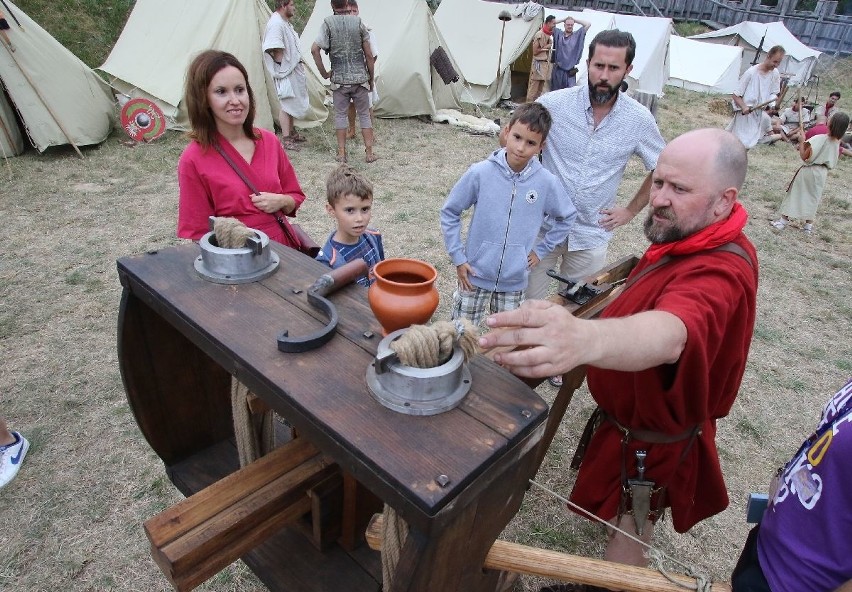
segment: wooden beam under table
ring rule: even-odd
[[[686,589],[694,589],[696,584],[695,578],[670,573],[671,581],[658,571],[596,559],[583,557],[497,540],[488,552],[483,567],[489,570],[504,571],[557,579],[576,583],[593,585],[630,592],[681,592]],[[366,540],[373,550],[381,550],[383,517],[377,514],[370,523],[366,533]],[[731,592],[730,584],[717,582],[712,584],[711,592]]]

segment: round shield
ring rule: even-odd
[[[128,101],[121,109],[121,123],[124,130],[133,140],[149,142],[159,137],[166,131],[166,119],[161,109],[150,100],[142,98],[135,98]]]

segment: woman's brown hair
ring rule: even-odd
[[[189,136],[206,148],[212,145],[217,129],[215,119],[210,108],[208,98],[208,88],[213,77],[221,70],[229,66],[237,68],[244,77],[249,98],[249,107],[247,116],[243,126],[244,133],[250,138],[257,138],[253,128],[253,122],[255,114],[255,100],[246,69],[235,56],[226,52],[215,50],[206,50],[198,55],[191,63],[187,72],[184,100],[186,104],[191,128]]]

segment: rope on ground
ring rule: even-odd
[[[231,399],[235,438],[238,451],[240,466],[244,467],[256,460],[274,448],[274,435],[273,412],[268,410],[260,414],[254,415],[249,408],[248,399],[253,396],[248,387],[232,377],[231,390]]]
[[[214,226],[213,230],[219,247],[233,249],[244,247],[248,238],[254,236],[254,232],[250,229],[242,222],[234,218],[222,217],[216,217],[214,220]]]
[[[534,480],[530,479],[530,484],[544,491],[591,520],[598,522],[610,529],[617,531],[635,542],[647,548],[652,568],[657,570],[672,583],[688,590],[695,590],[699,592],[711,592],[712,580],[705,575],[700,573],[694,566],[684,563],[672,557],[639,539],[631,534],[608,522]],[[696,585],[688,586],[674,580],[666,571],[663,566],[663,560],[667,560],[682,567],[687,575],[696,579]]]
[[[453,321],[437,321],[430,326],[422,325],[413,325],[399,338],[391,343],[389,347],[394,350],[403,365],[419,368],[433,368],[445,363],[451,356],[457,343],[463,353],[465,362],[469,361],[478,351],[478,329],[469,321],[465,319]],[[381,551],[383,582],[383,591],[389,591],[391,584],[409,528],[392,507],[386,504],[383,511],[384,520],[382,532],[383,536]]]

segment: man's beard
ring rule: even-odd
[[[589,90],[590,101],[600,105],[605,104],[611,100],[619,91],[621,85],[621,81],[616,85],[610,85],[606,83],[595,85],[589,80],[588,84]],[[600,86],[604,86],[607,90],[602,90]]]
[[[659,244],[679,241],[693,233],[692,231],[686,231],[677,225],[676,218],[672,210],[667,207],[662,208],[650,208],[648,215],[644,222],[644,234],[652,244]],[[655,214],[660,216],[673,223],[668,226],[655,226],[653,217]]]

